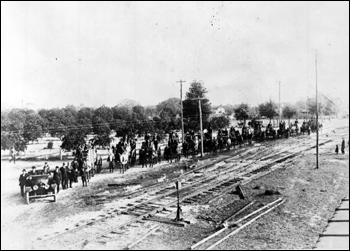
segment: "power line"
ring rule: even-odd
[[[3,130],[0,132],[5,133],[20,134],[24,133],[35,132],[41,133],[50,132],[60,131],[61,130],[66,132],[69,131],[79,130],[84,129],[88,129],[101,128],[108,125],[109,126],[116,126],[120,125],[125,126],[128,124],[132,124],[134,125],[145,122],[155,123],[159,122],[153,120],[147,119],[135,121],[121,121],[118,119],[120,121],[113,122],[107,122],[96,124],[77,126],[68,126],[54,127],[42,129],[32,130]],[[184,117],[184,119],[196,118],[200,117],[197,115],[194,115],[190,116]],[[170,117],[170,119],[176,119],[176,117]],[[158,119],[163,122],[166,119]],[[210,115],[209,113],[205,113],[205,115]],[[38,125],[40,124],[35,124]]]

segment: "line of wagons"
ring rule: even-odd
[[[254,129],[254,133],[253,138],[256,140],[264,141],[262,140],[268,139],[283,138],[283,137],[287,138],[290,136],[297,136],[301,134],[306,134],[306,132],[309,136],[312,132],[316,132],[316,122],[312,120],[307,122],[305,120],[300,126],[298,123],[290,124],[292,125],[288,126],[285,124],[278,126],[280,127],[275,127],[271,126],[271,127],[266,126],[266,128],[263,124],[263,121],[259,120],[255,120],[250,124]],[[319,128],[322,128],[322,124],[320,122],[319,124]]]
[[[56,185],[52,178],[53,176],[49,174],[40,174],[38,175],[29,175],[25,189],[25,200],[29,205],[31,199],[52,197],[54,203],[57,199]],[[263,121],[255,120],[253,124],[250,125],[254,127],[254,134],[253,138],[263,140],[270,138],[285,137],[287,138],[292,135],[297,135],[306,133],[310,134],[310,133],[315,131],[315,125],[308,123],[303,123],[300,127],[300,129],[294,125],[290,127],[274,128],[272,127],[268,128],[263,125]],[[96,162],[97,173],[100,173],[102,167]],[[133,165],[137,164],[136,163],[136,153],[134,157]],[[175,159],[179,159],[179,155],[176,151]],[[95,169],[93,167],[92,172],[93,177]],[[145,163],[141,162],[138,164],[144,165]],[[168,157],[164,158],[169,161]],[[150,161],[153,162],[153,160]]]

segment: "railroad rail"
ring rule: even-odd
[[[285,202],[285,199],[280,198],[264,206],[259,208],[253,212],[234,222],[230,225],[226,225],[221,229],[213,234],[207,237],[195,244],[190,247],[190,249],[210,250],[217,246],[231,236],[237,233],[241,230],[247,226],[251,224],[256,220],[273,210]]]
[[[48,249],[57,246],[69,249],[75,248],[79,246],[83,247],[88,244],[98,243],[120,239],[120,235],[125,235],[129,229],[140,229],[140,235],[143,236],[153,229],[154,223],[146,220],[150,217],[159,214],[168,219],[174,211],[177,201],[172,184],[168,181],[165,185],[151,187],[154,191],[150,192],[151,188],[145,189],[149,193],[145,198],[141,198],[131,203],[114,210],[108,215],[92,220],[85,224],[82,224],[65,232],[44,239],[40,241],[40,245]],[[191,171],[192,174],[196,171],[214,167],[218,164],[222,164],[223,168],[209,171],[210,175],[206,177],[194,176],[189,173],[186,173],[175,179],[184,179],[184,185],[181,191],[181,203],[188,204],[205,203],[230,191],[239,185],[247,183],[254,179],[267,174],[274,170],[273,167],[284,162],[290,161],[299,154],[315,147],[302,146],[299,150],[292,153],[287,150],[269,154],[254,160],[254,156],[258,156],[261,152],[249,156],[245,161],[251,161],[248,163],[231,163],[241,157],[236,156],[224,158],[215,164],[210,164]],[[321,143],[320,145],[330,142],[332,140],[328,140]],[[262,151],[270,151],[266,148]],[[138,195],[133,199],[138,199]],[[123,242],[127,241],[124,237]],[[114,218],[118,215],[118,219]]]

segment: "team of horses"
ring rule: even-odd
[[[203,139],[203,152],[216,154],[223,151],[242,147],[245,144],[252,144],[252,141],[262,141],[270,139],[282,138],[286,138],[316,131],[316,123],[312,120],[307,122],[305,121],[299,126],[298,120],[289,126],[283,121],[280,122],[278,128],[274,128],[270,122],[265,128],[261,121],[251,120],[246,127],[244,124],[241,128],[231,126],[228,131],[226,128],[223,130],[219,129],[216,137],[214,137],[211,128],[204,130]],[[168,144],[163,148],[157,144],[153,144],[152,138],[144,141],[138,152],[138,164],[143,167],[152,167],[164,160],[168,162],[179,161],[182,154],[186,159],[190,156],[195,157],[201,152],[201,138],[199,134],[196,134],[192,132],[184,134],[184,142],[180,144],[178,137],[169,136]],[[112,147],[112,158],[108,160],[114,165],[120,168],[120,173],[124,173],[132,166],[137,164],[137,159],[136,140],[124,138],[114,147]],[[91,175],[93,176],[94,170],[91,170]],[[322,128],[322,124],[319,124],[319,128]]]

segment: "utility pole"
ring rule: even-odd
[[[181,118],[182,134],[182,143],[184,143],[184,130],[183,115],[183,109],[182,94],[182,83],[185,82],[187,82],[180,79],[180,81],[176,81],[180,83],[180,98],[181,114]]]
[[[319,135],[318,118],[318,93],[317,76],[317,49],[315,52],[315,67],[316,91],[316,169],[320,168],[319,167]]]
[[[306,116],[307,120],[311,120],[309,118],[308,110],[308,107],[307,102],[308,104],[308,99],[309,99],[307,95],[306,104],[305,103],[306,107],[307,117]]]
[[[189,99],[191,100],[198,100],[199,102],[199,108],[200,118],[200,122],[201,138],[201,157],[203,157],[204,148],[203,143],[203,133],[202,118],[201,100],[205,98],[201,98],[200,97],[196,98]]]
[[[201,138],[201,157],[203,157],[203,143],[204,139],[203,138],[203,131],[202,120],[202,116],[201,103],[201,99],[198,98],[199,104],[200,118],[200,122]]]
[[[280,93],[280,80],[279,82],[279,124],[281,121],[281,108]]]

